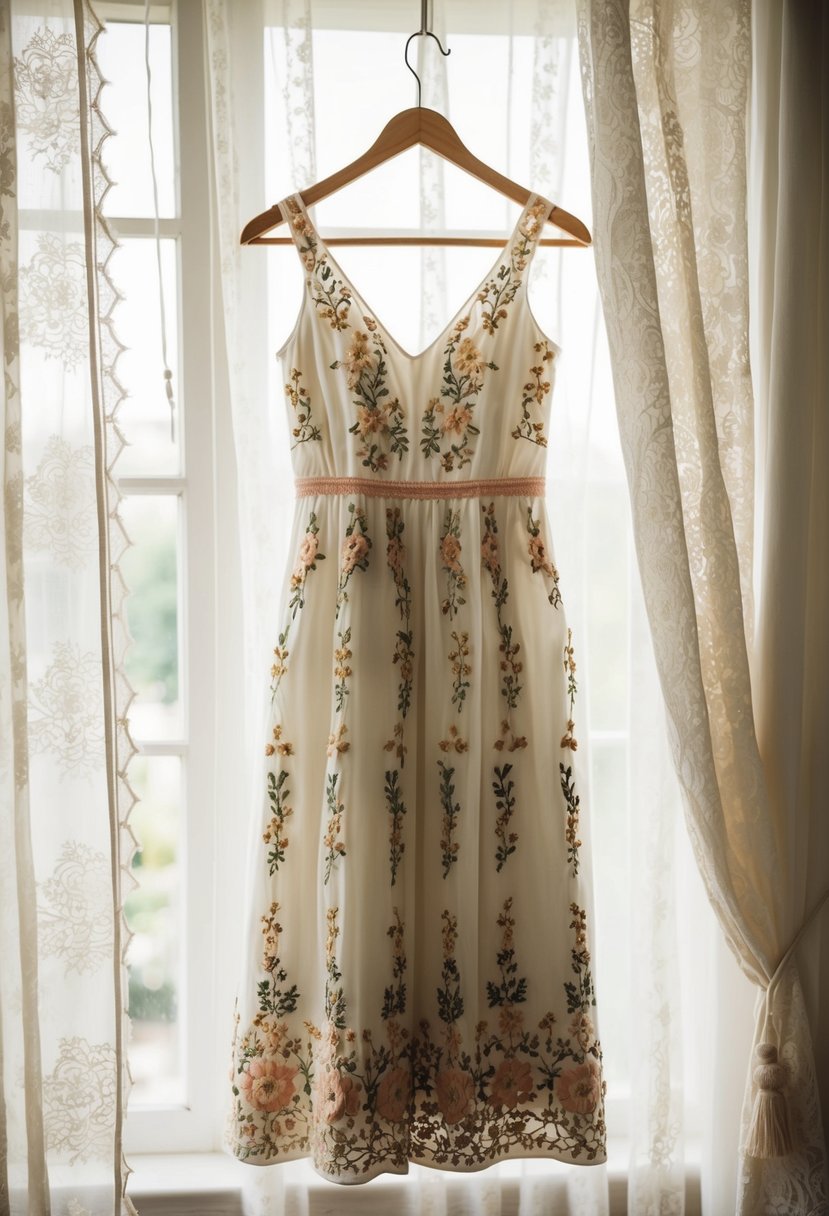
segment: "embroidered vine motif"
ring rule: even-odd
[[[400,615],[402,628],[396,631],[395,646],[392,660],[399,668],[398,703],[398,719],[393,729],[393,735],[384,745],[384,750],[396,752],[402,770],[405,761],[406,747],[403,740],[405,719],[410,708],[414,673],[414,659],[413,636],[411,628],[411,588],[405,568],[406,551],[402,538],[405,527],[399,507],[386,508],[387,564],[393,577],[396,595],[395,603]]]
[[[268,913],[261,918],[263,939],[263,950],[262,969],[269,977],[258,984],[259,1010],[261,1014],[269,1014],[278,1018],[282,1018],[296,1010],[300,995],[296,983],[287,988],[281,986],[287,983],[288,975],[279,958],[279,939],[283,928],[276,919],[281,907],[275,900],[270,906]]]
[[[442,824],[441,847],[443,871],[443,877],[446,878],[452,866],[458,859],[459,843],[452,838],[460,811],[460,803],[454,801],[455,786],[451,783],[455,772],[454,767],[450,767],[441,759],[437,763],[440,774],[440,795],[443,814]]]
[[[302,374],[300,370],[291,368],[291,382],[285,384],[285,392],[296,415],[297,425],[291,430],[294,441],[291,445],[291,451],[301,443],[305,442],[322,440],[321,428],[312,422],[311,415],[311,402],[307,389],[303,388],[300,381]]]
[[[547,208],[546,203],[538,202],[528,209],[519,226],[518,236],[509,251],[509,264],[502,262],[493,276],[487,281],[476,298],[482,302],[482,324],[487,333],[494,334],[502,320],[506,319],[508,307],[512,302],[522,281],[522,273],[528,262],[534,241],[543,222]]]
[[[460,535],[460,511],[447,507],[440,539],[440,555],[441,565],[446,574],[447,593],[441,604],[441,612],[452,621],[460,606],[465,605],[466,601],[462,593],[466,589],[467,580],[460,561],[462,550]]]
[[[509,824],[515,809],[514,783],[509,776],[513,766],[507,763],[500,767],[494,767],[495,779],[492,784],[496,800],[497,817],[495,827],[495,833],[498,843],[495,855],[497,864],[496,871],[500,872],[508,857],[515,852],[518,833],[509,831]]]
[[[334,649],[335,703],[337,712],[342,712],[346,696],[349,694],[348,681],[353,673],[348,661],[353,657],[353,653],[349,646],[351,638],[351,627],[349,626],[344,630],[338,631],[339,646]]]
[[[290,653],[288,643],[292,623],[304,605],[305,587],[309,573],[317,569],[316,563],[325,559],[325,554],[319,551],[319,526],[316,515],[312,512],[293,567],[289,582],[291,593],[289,600],[290,620],[284,629],[279,633],[277,645],[274,649],[274,662],[271,668],[271,686],[272,702],[286,672]]]
[[[565,835],[567,846],[567,855],[573,876],[577,876],[579,867],[579,855],[578,851],[582,843],[578,836],[578,827],[580,804],[580,799],[575,790],[571,766],[559,763],[561,787],[567,808],[566,828]]]
[[[555,566],[548,556],[545,544],[541,538],[540,520],[534,519],[532,513],[531,505],[527,510],[526,526],[530,538],[528,546],[532,573],[544,572],[552,580],[552,586],[548,594],[548,599],[552,606],[558,608],[562,601],[559,589],[559,575]]]
[[[328,816],[323,842],[327,851],[325,856],[324,885],[328,883],[334,865],[339,858],[346,856],[346,848],[340,837],[344,805],[337,795],[336,788],[340,774],[336,772],[326,774],[326,801]]]
[[[510,751],[524,748],[529,744],[525,736],[515,736],[512,725],[512,712],[516,708],[522,687],[519,677],[524,665],[519,658],[520,643],[513,641],[512,626],[505,622],[503,610],[509,596],[509,584],[501,569],[498,536],[498,529],[493,502],[482,504],[484,532],[481,544],[481,556],[484,567],[488,570],[492,584],[492,597],[495,603],[500,644],[502,680],[501,691],[507,714],[502,722],[501,737],[492,745],[498,750],[506,749]]]
[[[368,568],[369,552],[372,546],[372,541],[368,534],[367,518],[364,510],[351,502],[347,508],[351,518],[346,530],[341,550],[341,562],[334,618],[338,618],[343,604],[348,601],[347,586],[356,568],[363,571]]]
[[[390,454],[401,460],[409,445],[402,405],[398,397],[391,397],[388,383],[387,350],[375,321],[366,315],[362,317],[368,331],[355,330],[344,358],[330,363],[331,370],[344,369],[348,388],[354,393],[353,402],[357,410],[357,417],[348,432],[357,436],[362,441],[357,453],[363,465],[375,472],[388,468]]]
[[[452,631],[451,636],[455,644],[454,649],[449,652],[448,657],[451,664],[453,683],[452,704],[456,704],[459,713],[463,710],[466,694],[470,687],[470,681],[471,665],[469,661],[469,637],[468,632]]]
[[[535,379],[523,385],[522,410],[522,418],[510,434],[516,439],[524,439],[543,447],[547,447],[547,440],[543,433],[543,421],[533,421],[531,415],[532,407],[543,407],[544,399],[551,390],[551,381],[542,379],[545,363],[554,359],[556,353],[546,340],[534,343],[534,350],[541,355],[541,362],[530,367],[530,373]]]
[[[342,983],[342,974],[338,966],[336,955],[336,944],[340,931],[338,923],[339,906],[331,906],[326,911],[327,932],[325,957],[327,974],[324,997],[325,1019],[338,1029],[345,1029],[345,997]]]
[[[285,826],[287,820],[294,812],[288,801],[290,794],[288,786],[289,772],[281,767],[278,773],[269,770],[267,777],[267,790],[271,813],[271,818],[262,835],[263,841],[270,846],[267,856],[268,871],[271,876],[278,871],[279,867],[284,861],[288,843]]]
[[[477,397],[483,387],[485,370],[499,371],[498,364],[487,360],[471,338],[461,336],[471,321],[468,313],[457,322],[450,332],[444,351],[443,379],[440,396],[431,398],[423,415],[420,446],[424,457],[428,459],[434,454],[440,455],[442,467],[448,471],[468,465],[475,453],[469,441],[481,432],[472,420]]]
[[[560,746],[574,751],[578,749],[578,743],[574,735],[575,724],[573,716],[575,699],[577,688],[575,676],[576,670],[576,663],[574,657],[574,649],[572,645],[572,630],[568,628],[568,639],[564,647],[563,658],[563,664],[567,679],[567,692],[569,700],[569,715],[565,733],[561,740]]]
[[[403,839],[403,821],[406,814],[406,807],[403,800],[398,770],[385,770],[385,795],[390,821],[389,855],[390,865],[390,885],[395,886],[397,873],[405,848],[405,843]]]

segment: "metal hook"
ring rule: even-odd
[[[408,62],[408,50],[409,44],[413,38],[421,35],[433,37],[438,44],[439,49],[444,56],[448,56],[452,49],[444,50],[437,36],[431,31],[426,28],[426,20],[427,0],[421,0],[421,29],[413,33],[407,40],[404,51],[404,60],[406,65],[415,77],[418,89],[418,95],[417,106],[421,107],[421,82],[419,77],[415,70]]]

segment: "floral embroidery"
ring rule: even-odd
[[[487,981],[487,994],[490,1007],[504,1006],[511,1009],[513,1005],[525,1002],[527,993],[527,977],[517,977],[518,966],[515,960],[514,936],[515,920],[511,913],[513,898],[509,897],[504,902],[502,910],[497,919],[497,924],[503,931],[501,950],[497,954],[497,963],[500,971],[501,981],[499,985],[491,981]]]
[[[462,710],[467,692],[470,687],[470,677],[471,667],[469,660],[469,636],[467,631],[461,632],[453,631],[451,636],[456,646],[448,655],[454,680],[453,684],[452,703],[457,705],[458,713]]]
[[[396,881],[397,871],[405,849],[402,830],[406,809],[399,783],[399,774],[397,770],[385,770],[385,795],[390,821],[390,864],[391,876],[390,883],[393,887]]]
[[[500,561],[497,523],[494,511],[494,502],[487,505],[482,504],[484,533],[481,544],[481,556],[484,567],[489,571],[492,583],[492,597],[496,605],[498,630],[501,638],[500,644],[502,680],[501,691],[507,711],[501,730],[502,737],[493,744],[496,749],[513,751],[527,746],[527,737],[514,735],[512,725],[512,711],[516,708],[522,687],[518,679],[524,664],[517,658],[521,644],[513,641],[512,627],[505,622],[502,610],[508,599],[509,587],[507,578],[503,576]]]
[[[344,723],[340,723],[336,730],[329,735],[327,746],[327,754],[330,759],[350,750],[350,742],[344,739],[347,732],[347,727]]]
[[[402,628],[396,631],[395,647],[392,660],[399,667],[400,677],[398,689],[398,720],[393,729],[393,736],[383,745],[386,751],[395,751],[402,770],[407,749],[403,741],[404,721],[410,707],[414,672],[414,659],[413,636],[410,623],[411,611],[411,589],[404,565],[406,551],[402,540],[404,525],[399,507],[386,508],[387,563],[393,577],[396,591],[395,605],[399,610]]]
[[[470,445],[470,438],[481,433],[472,420],[477,396],[483,387],[485,369],[499,370],[495,362],[486,360],[471,338],[460,337],[469,324],[470,318],[468,314],[457,322],[450,332],[444,351],[445,356],[441,394],[430,399],[423,416],[420,447],[425,458],[430,458],[434,454],[440,454],[443,468],[447,471],[463,467],[471,462],[475,450]],[[444,441],[449,445],[442,449],[441,445]]]
[[[20,270],[20,338],[42,350],[46,358],[58,359],[70,369],[78,367],[88,356],[88,319],[86,309],[86,257],[84,245],[76,242],[66,242],[56,233],[39,233],[37,242],[38,247],[29,264]]]
[[[519,224],[518,238],[513,242],[509,252],[509,265],[502,261],[497,271],[486,283],[476,298],[482,302],[482,324],[487,333],[494,334],[502,320],[506,319],[508,307],[512,302],[522,281],[521,273],[527,265],[535,238],[540,230],[547,208],[546,203],[540,202],[529,208]]]
[[[113,1046],[109,1042],[93,1043],[80,1036],[60,1039],[58,1053],[53,1069],[43,1080],[44,1126],[47,1150],[64,1154],[64,1160],[70,1165],[91,1160],[104,1160],[111,1151],[114,1107],[118,1067]]]
[[[522,409],[522,420],[511,432],[513,438],[518,439],[522,438],[543,447],[547,447],[547,440],[543,433],[543,421],[532,422],[530,411],[533,405],[541,407],[551,388],[551,381],[542,379],[545,362],[552,361],[555,357],[555,351],[545,339],[534,344],[534,350],[541,355],[541,361],[529,369],[534,379],[523,386]]]
[[[564,736],[562,737],[560,746],[573,751],[577,750],[578,744],[573,734],[575,727],[573,716],[575,697],[577,690],[577,686],[575,678],[576,665],[572,643],[572,630],[568,628],[568,640],[564,647],[563,663],[565,672],[567,676],[567,692],[569,700],[569,715]]]
[[[353,657],[353,653],[349,646],[351,638],[351,626],[338,632],[338,636],[340,644],[334,651],[334,674],[337,680],[334,687],[335,695],[335,703],[337,712],[341,712],[344,705],[345,698],[349,693],[347,682],[352,674],[352,669],[347,662]]]
[[[408,438],[404,421],[403,407],[398,397],[390,398],[388,385],[387,350],[379,332],[374,328],[368,333],[355,330],[343,360],[336,360],[330,365],[333,370],[345,368],[347,387],[355,393],[354,403],[357,408],[357,419],[349,428],[349,433],[359,436],[361,443],[357,453],[363,465],[376,472],[388,468],[389,454],[396,455],[400,460],[408,449]]]
[[[325,1020],[338,1029],[345,1029],[345,1001],[344,990],[340,982],[343,977],[336,960],[336,942],[340,932],[338,922],[339,906],[328,907],[326,914],[327,927],[326,948],[326,970],[327,974],[324,997]]]
[[[78,149],[79,114],[76,47],[73,35],[66,33],[56,36],[52,29],[45,27],[40,31],[35,32],[19,58],[15,59],[15,101],[17,126],[29,136],[33,155],[44,157],[48,168],[57,174],[64,169]]]
[[[342,604],[348,600],[347,585],[355,569],[364,571],[368,568],[369,552],[373,544],[368,534],[368,527],[365,511],[351,502],[348,507],[351,519],[346,529],[345,537],[341,549],[341,565],[336,600],[335,617],[338,617]]]
[[[528,507],[526,524],[529,537],[528,550],[533,573],[544,572],[552,581],[552,586],[547,598],[552,606],[558,608],[562,601],[559,588],[559,575],[555,566],[548,556],[546,547],[541,537],[541,531],[540,520],[534,519],[532,513],[532,507]]]
[[[453,724],[449,726],[448,737],[440,740],[438,746],[444,752],[453,751],[457,753],[462,753],[468,751],[468,743],[466,739],[461,736],[457,727]]]
[[[465,605],[466,601],[462,594],[467,584],[466,576],[460,561],[462,549],[460,538],[460,511],[447,507],[440,540],[440,552],[441,564],[446,573],[447,594],[441,603],[441,611],[452,621],[459,607]]]
[[[596,1061],[590,1060],[585,1063],[563,1071],[558,1080],[557,1091],[559,1101],[565,1110],[584,1115],[592,1113],[598,1105],[602,1095],[601,1074]]]
[[[40,679],[31,683],[29,693],[29,739],[32,750],[38,753],[50,753],[68,772],[83,776],[93,772],[102,754],[104,741],[100,697],[101,664],[99,656],[92,652],[83,652],[74,642],[58,642],[54,643],[52,661]]]
[[[315,512],[311,512],[308,524],[297,554],[289,582],[290,591],[289,606],[291,618],[286,627],[278,636],[278,643],[274,650],[274,662],[271,668],[271,691],[273,699],[286,672],[290,653],[288,643],[292,623],[305,603],[305,587],[309,573],[317,569],[316,563],[325,559],[325,554],[319,551],[319,526]]]
[[[110,957],[112,946],[112,883],[108,857],[79,840],[65,840],[50,877],[39,886],[44,901],[38,905],[38,944],[42,955],[63,958],[66,972],[82,974],[95,971]]]
[[[498,813],[495,826],[495,833],[498,844],[495,855],[497,863],[496,871],[500,872],[508,857],[515,852],[518,833],[508,831],[510,821],[515,810],[514,783],[509,777],[513,766],[506,763],[502,768],[495,767],[495,780],[492,784],[496,800],[496,809]]]
[[[280,769],[279,773],[269,772],[267,776],[268,798],[271,810],[271,818],[262,836],[263,841],[271,846],[267,856],[269,874],[273,875],[285,859],[285,852],[288,846],[288,839],[285,833],[285,822],[293,813],[292,807],[287,802],[290,792],[287,786],[288,772],[284,769]]]
[[[291,368],[291,381],[285,385],[285,392],[296,415],[297,425],[292,430],[292,435],[295,441],[291,446],[291,450],[303,442],[316,441],[322,441],[322,434],[320,428],[311,421],[311,401],[307,390],[301,386],[300,381],[302,374],[300,370]]]
[[[295,1080],[298,1072],[297,1068],[284,1065],[273,1059],[254,1058],[240,1080],[240,1089],[247,1102],[256,1110],[269,1112],[280,1111],[287,1107],[296,1092]]]
[[[578,827],[580,803],[579,795],[575,791],[572,775],[572,767],[559,763],[561,786],[567,808],[567,816],[565,837],[567,842],[567,856],[574,876],[578,875],[579,861],[578,851],[582,843],[578,836]]]
[[[327,850],[323,883],[328,884],[333,866],[338,859],[346,855],[345,844],[339,839],[344,809],[344,805],[337,795],[336,788],[340,773],[335,772],[327,774],[326,802],[329,815],[323,842]]]
[[[35,473],[26,479],[27,501],[25,512],[25,541],[27,548],[48,550],[56,562],[71,569],[82,568],[96,550],[97,531],[94,512],[89,509],[95,498],[94,454],[91,445],[73,449],[60,435],[52,435],[46,445]]]
[[[440,759],[437,763],[441,777],[440,786],[441,805],[443,810],[442,833],[440,842],[441,846],[443,873],[443,877],[446,878],[452,866],[457,860],[459,848],[459,844],[453,840],[453,834],[460,811],[460,803],[453,801],[455,789],[452,780],[455,770]]]

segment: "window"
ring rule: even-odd
[[[164,392],[155,233],[148,140],[143,5],[124,0],[98,6],[110,32],[99,42],[105,113],[116,130],[105,151],[115,186],[105,206],[121,244],[112,273],[125,295],[116,326],[128,349],[118,369],[129,395],[120,416],[129,446],[117,461],[124,525],[135,543],[124,564],[133,646],[126,671],[137,693],[129,716],[138,751],[129,773],[140,800],[131,820],[140,846],[127,911],[135,936],[130,946],[133,1088],[126,1130],[127,1152],[216,1149],[222,1132],[238,939],[234,937],[252,812],[236,792],[248,742],[243,709],[241,579],[233,502],[244,472],[235,469],[209,199],[208,106],[201,4],[196,0],[152,5],[150,30],[153,130],[160,213],[158,228],[175,407],[175,438]],[[582,735],[589,725],[600,1025],[610,1087],[610,1131],[624,1131],[629,1077],[629,966],[632,785],[629,646],[635,567],[607,359],[591,362],[600,318],[589,251],[541,249],[537,253],[529,294],[540,327],[563,346],[568,370],[557,379],[550,446],[551,518],[570,622],[580,633]],[[317,178],[363,152],[380,127],[372,97],[384,96],[389,114],[412,103],[411,79],[401,60],[411,20],[408,8],[343,5],[319,2],[314,5],[315,118],[318,149],[330,150]],[[530,183],[528,140],[509,137],[532,122],[530,89],[517,90],[496,127],[481,127],[479,79],[502,79],[511,53],[514,80],[532,79],[532,31],[480,29],[480,12],[461,4],[452,7],[450,114],[469,147],[502,164],[510,146],[509,175]],[[388,288],[398,274],[418,284],[421,250],[345,246],[336,255],[407,351],[426,347],[492,260],[490,249],[446,250],[447,297],[423,336],[414,302]],[[317,218],[323,232],[389,224],[382,197],[394,198],[394,226],[419,228],[418,153],[414,149],[319,204]],[[262,330],[269,369],[261,390],[272,405],[274,427],[283,428],[283,390],[274,354],[292,330],[300,298],[302,274],[291,245],[250,252],[269,304]],[[276,41],[267,38],[262,57],[266,128],[251,139],[251,156],[266,146],[261,186],[249,214],[292,191]],[[558,84],[570,128],[561,132],[563,201],[576,215],[590,216],[590,194],[574,32],[567,29]],[[446,228],[507,230],[511,226],[503,199],[450,166],[445,168]],[[366,52],[375,66],[370,91],[359,80]]]

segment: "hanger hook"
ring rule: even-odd
[[[421,82],[416,70],[408,63],[408,47],[412,39],[418,36],[429,36],[435,39],[442,54],[447,57],[451,52],[451,49],[444,50],[438,37],[431,31],[426,28],[427,21],[426,16],[427,0],[421,0],[421,29],[410,35],[406,42],[404,52],[404,60],[406,65],[415,77],[417,83],[418,93],[417,106],[421,108]]]

